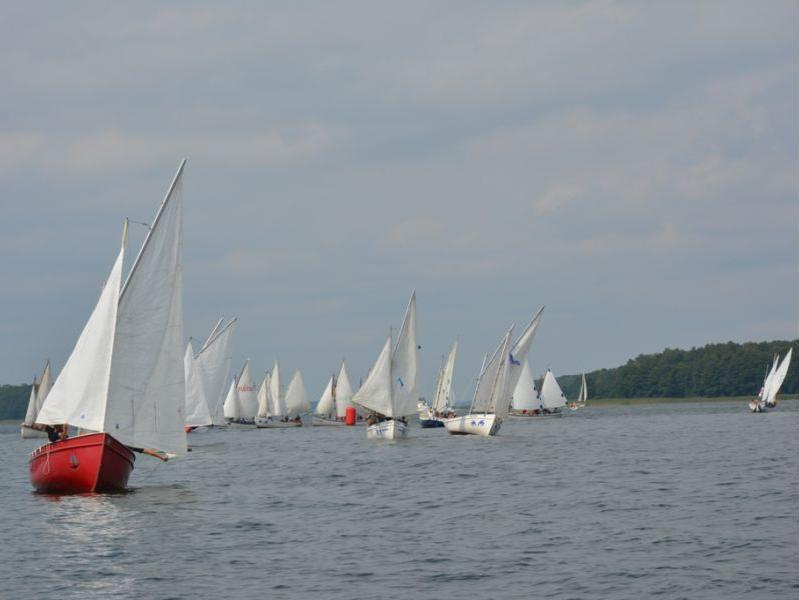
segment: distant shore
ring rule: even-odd
[[[717,397],[681,397],[659,398],[652,397],[640,398],[623,398],[593,399],[589,398],[588,406],[594,405],[603,406],[660,404],[706,402],[740,402],[745,403],[752,399],[752,395],[747,396]],[[799,395],[779,396],[778,402],[787,401],[794,401],[799,399]]]

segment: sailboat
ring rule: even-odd
[[[257,393],[258,411],[257,410],[255,421],[257,426],[268,419],[270,402],[269,393],[270,382],[271,378],[268,372],[265,374]]]
[[[224,416],[224,402],[226,395],[232,360],[232,342],[238,319],[234,318],[225,324],[221,318],[195,358],[195,367],[200,373],[203,384],[204,395],[208,404],[208,411],[211,416],[211,427],[223,427],[227,425]]]
[[[515,417],[533,417],[540,413],[542,408],[538,394],[534,386],[534,380],[529,366],[529,362],[525,360],[521,374],[512,396],[510,416]]]
[[[265,421],[259,421],[258,426],[262,428],[275,428],[298,427],[303,426],[301,415],[307,413],[310,409],[310,404],[300,371],[296,370],[287,388],[284,397],[273,391],[279,390],[279,386],[270,390],[269,416]],[[271,382],[275,380],[275,370],[272,371]]]
[[[581,377],[581,385],[578,396],[577,400],[569,404],[569,410],[575,411],[586,406],[587,399],[588,393],[586,380],[584,372]]]
[[[777,396],[786,377],[790,364],[792,356],[792,349],[791,347],[781,361],[779,355],[775,356],[771,369],[765,379],[758,398],[754,399],[749,402],[749,407],[752,412],[764,412],[769,408],[774,408],[777,404]]]
[[[65,365],[36,418],[36,422],[50,427],[50,433],[61,438],[36,449],[30,457],[30,479],[36,491],[48,493],[80,493],[124,490],[134,465],[136,451],[163,459],[184,454],[188,450],[184,428],[185,382],[183,375],[182,251],[182,177],[185,159],[178,169],[123,286],[122,273],[127,233],[126,219],[122,245],[95,307]],[[65,437],[69,425],[85,432],[74,437]]]
[[[375,363],[363,384],[353,398],[351,402],[370,412],[367,422],[367,439],[397,440],[408,436],[407,416],[415,413],[418,399],[416,389],[417,367],[416,318],[416,295],[414,290],[408,303],[396,346],[392,351],[392,335],[388,337]]]
[[[251,373],[250,363],[250,359],[247,359],[236,380],[236,393],[235,397],[227,396],[231,401],[229,404],[227,398],[224,407],[224,414],[229,425],[243,425],[248,427],[255,426],[255,418],[258,411],[258,406],[254,384]]]
[[[323,426],[364,425],[366,420],[358,413],[357,408],[352,402],[353,392],[346,368],[346,364],[343,360],[338,374],[331,377],[313,413],[313,426]],[[354,418],[347,419],[348,410],[355,411]]]
[[[253,419],[246,417],[247,412],[241,401],[239,390],[239,382],[237,377],[233,377],[224,402],[224,412],[228,427],[232,429],[255,429],[256,425]]]
[[[200,369],[195,357],[191,341],[189,341],[184,355],[185,395],[185,429],[187,433],[202,428],[206,428],[212,424],[212,419],[206,397]]]
[[[454,403],[452,396],[452,382],[458,346],[457,340],[453,345],[439,372],[433,403],[429,406],[421,400],[418,409],[421,428],[433,428],[444,427],[444,419],[456,417],[452,407]]]
[[[25,418],[21,426],[21,436],[26,439],[41,438],[47,437],[44,427],[36,424],[36,418],[53,384],[49,359],[46,363],[38,383],[35,377],[32,386]]]
[[[471,434],[485,436],[493,436],[498,432],[504,419],[507,415],[509,410],[508,389],[510,378],[511,354],[509,350],[513,327],[511,327],[503,337],[499,345],[490,359],[486,363],[485,359],[478,379],[473,399],[468,414],[445,420],[445,427],[450,434]]]
[[[543,379],[539,396],[541,404],[541,416],[562,416],[561,408],[566,406],[566,398],[556,379],[552,373],[551,369],[548,369]]]
[[[312,423],[315,426],[337,426],[344,425],[344,422],[338,419],[336,413],[336,399],[335,395],[336,381],[335,375],[331,375],[320,399],[313,412]]]

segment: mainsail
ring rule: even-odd
[[[786,377],[792,356],[792,348],[790,348],[781,362],[779,366],[775,371],[769,386],[767,395],[764,396],[767,404],[772,405],[776,404],[776,397]]]
[[[243,412],[241,408],[237,387],[237,382],[235,378],[233,379],[227,393],[224,403],[224,417],[230,419],[243,419]]]
[[[234,318],[223,327],[221,319],[195,359],[195,363],[202,376],[204,390],[214,425],[224,425],[224,416],[223,405],[226,395],[232,360],[232,342],[238,318]]]
[[[330,415],[334,412],[336,401],[333,390],[334,388],[334,376],[331,376],[320,399],[315,408],[314,414],[324,417]]]
[[[309,400],[300,371],[296,370],[290,382],[285,395],[285,402],[286,416],[296,416],[304,413],[310,411],[310,404]]]
[[[507,416],[510,404],[508,397],[508,388],[510,381],[510,357],[509,348],[513,327],[511,327],[505,335],[490,359],[485,364],[477,383],[475,395],[469,413],[493,413],[500,417]]]
[[[32,425],[36,422],[36,418],[53,385],[50,362],[47,360],[38,384],[34,379],[23,425]]]
[[[338,417],[343,418],[346,416],[346,409],[350,406],[354,406],[352,402],[353,396],[353,391],[346,368],[346,364],[343,360],[341,367],[335,383],[335,395],[336,413]]]
[[[212,421],[202,379],[202,375],[194,355],[192,343],[188,342],[184,358],[184,371],[186,383],[186,407],[185,409],[186,419],[185,425],[192,427],[211,425]]]
[[[533,377],[527,360],[524,361],[523,367],[512,397],[512,409],[522,411],[532,411],[538,409],[539,405]]]
[[[256,417],[265,418],[269,416],[269,395],[270,377],[269,373],[266,373],[257,393],[258,409]]]
[[[250,359],[247,359],[238,378],[237,390],[242,414],[240,418],[253,419],[258,412],[258,401],[256,396],[255,385],[251,374]]]
[[[436,388],[436,393],[432,405],[432,409],[437,412],[441,413],[452,407],[454,403],[452,395],[452,382],[454,373],[454,369],[458,346],[457,340],[453,345],[444,364],[440,370]]]
[[[547,370],[543,380],[542,387],[540,395],[543,408],[550,410],[556,409],[566,405],[566,399],[560,387],[551,370]]]
[[[510,394],[515,390],[522,372],[523,366],[527,361],[529,352],[545,306],[541,306],[536,312],[527,326],[522,332],[510,351],[509,360],[510,360],[508,390]]]

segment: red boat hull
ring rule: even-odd
[[[30,464],[30,480],[37,492],[64,494],[124,491],[134,466],[135,456],[132,451],[110,435],[103,433],[93,433],[74,437],[44,445],[31,453]]]

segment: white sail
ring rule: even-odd
[[[238,378],[237,392],[242,413],[241,418],[254,418],[258,411],[258,403],[256,395],[255,386],[251,373],[250,360],[247,359]]]
[[[479,376],[474,397],[470,409],[470,413],[489,412],[494,402],[493,399],[494,390],[497,378],[503,368],[503,364],[507,361],[508,356],[502,356],[503,348],[506,355],[508,354],[508,345],[506,341],[513,328],[511,328],[508,333],[501,341],[488,361],[484,361],[484,365]],[[510,405],[510,400],[507,400],[507,404]]]
[[[185,412],[186,417],[185,425],[192,427],[211,425],[212,420],[205,394],[202,377],[194,356],[192,344],[189,341],[184,357],[184,371],[186,383],[186,403]]]
[[[232,381],[227,393],[224,403],[224,417],[230,419],[239,419],[243,418],[237,390],[237,382],[235,378]]]
[[[284,408],[280,377],[279,365],[277,361],[275,361],[270,376],[270,415],[275,416],[284,416],[285,412]]]
[[[36,407],[37,415],[54,384],[52,376],[50,362],[51,361],[47,360],[41,376],[39,385],[37,386],[36,395]]]
[[[582,374],[581,382],[581,386],[578,398],[578,403],[586,404],[588,394],[586,381],[585,374]]]
[[[768,393],[765,397],[767,404],[774,404],[778,393],[786,377],[792,356],[792,348],[790,348],[774,373],[773,378],[769,386]]]
[[[444,412],[454,405],[454,401],[452,395],[452,382],[454,373],[454,369],[458,346],[457,340],[453,345],[443,366],[439,374],[436,389],[436,394],[433,400],[432,409],[438,412]]]
[[[348,406],[354,406],[352,402],[354,393],[350,382],[346,368],[346,364],[343,360],[336,382],[335,391],[335,396],[336,412],[338,417],[343,418],[346,416],[346,410]]]
[[[49,425],[70,423],[81,428],[96,431],[104,431],[113,346],[117,320],[117,311],[121,282],[124,247],[119,253],[95,307],[45,402],[36,418],[36,422]]]
[[[300,371],[296,370],[288,386],[285,396],[285,402],[286,416],[296,416],[310,411],[310,404],[309,399]]]
[[[493,413],[502,419],[508,414],[510,406],[510,397],[509,385],[511,377],[510,368],[510,345],[513,328],[511,328],[506,334],[499,356],[499,368],[494,381],[491,398],[488,411]]]
[[[113,337],[113,354],[104,429],[124,444],[134,447],[148,447],[172,454],[182,454],[188,451],[184,426],[185,382],[183,374],[183,353],[182,266],[182,177],[184,160],[160,208],[119,296],[116,331]]]
[[[516,385],[512,398],[512,408],[515,410],[531,411],[539,408],[539,405],[533,377],[531,373],[528,361],[525,359],[521,373]]]
[[[261,418],[265,418],[269,416],[269,394],[270,376],[267,372],[258,390],[257,396],[258,406],[257,417]]]
[[[352,402],[366,409],[382,414],[388,417],[403,416],[394,413],[394,405],[392,401],[391,344],[391,336],[386,341],[375,363],[358,391],[354,396]]]
[[[314,414],[325,417],[332,414],[336,406],[336,399],[333,394],[334,377],[331,376],[323,393],[314,411]]]
[[[414,290],[409,302],[399,334],[396,348],[391,358],[392,396],[393,407],[391,416],[402,416],[414,414],[416,411],[418,399],[416,379],[417,379],[417,352],[416,329],[416,295]]]
[[[34,378],[29,397],[29,400],[23,425],[31,425],[36,422],[36,418],[40,408],[37,401],[37,394],[39,385],[35,377]]]
[[[234,319],[222,327],[216,327],[215,332],[206,342],[203,348],[197,356],[195,362],[202,376],[206,398],[209,405],[209,410],[214,425],[224,425],[224,411],[223,406],[226,395],[232,360],[232,343],[237,321],[236,317]]]
[[[551,371],[552,370],[548,370],[544,377],[540,394],[542,404],[544,409],[552,410],[566,405],[566,399],[557,381]]]
[[[516,341],[510,351],[510,355],[509,392],[512,393],[516,388],[524,366],[528,358],[529,352],[545,306],[541,306]]]
[[[775,355],[771,368],[768,373],[765,379],[764,378],[764,383],[759,396],[762,400],[766,400],[769,395],[769,390],[774,379],[775,374],[779,363],[779,355]]]

